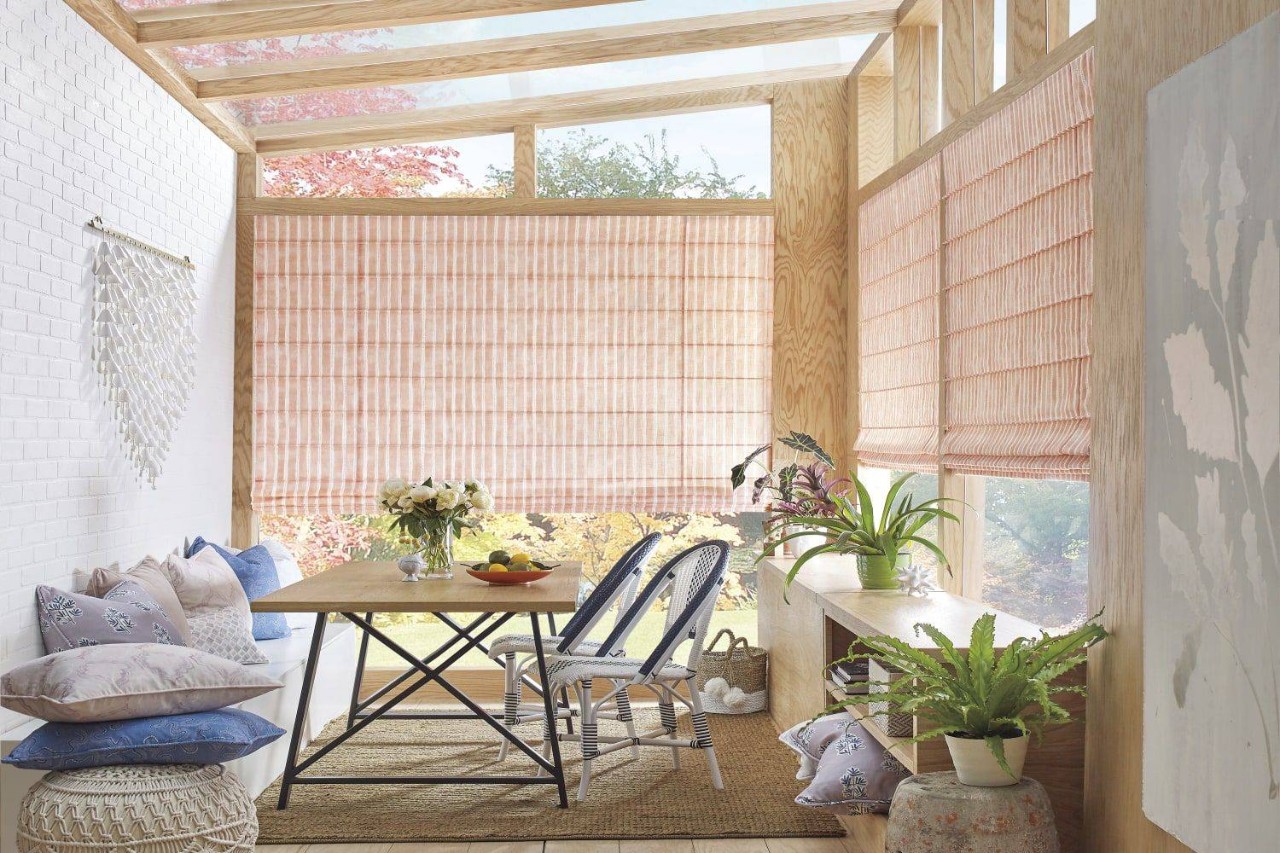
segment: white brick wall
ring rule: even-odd
[[[76,570],[168,551],[190,534],[223,540],[229,533],[234,224],[234,154],[59,0],[0,0],[0,146],[0,526],[0,672],[42,653],[34,618],[33,589],[38,582],[70,587]],[[111,224],[192,258],[197,265],[199,363],[196,387],[156,490],[138,482],[131,472],[90,360],[91,254],[99,239],[83,225],[95,213]],[[0,710],[0,732],[20,722],[16,715]]]

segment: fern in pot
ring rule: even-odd
[[[1041,738],[1046,727],[1072,722],[1071,713],[1054,699],[1064,693],[1086,693],[1084,686],[1055,684],[1058,679],[1086,662],[1088,648],[1108,636],[1095,617],[1078,629],[1054,637],[1045,632],[1038,638],[1017,637],[998,655],[995,649],[995,614],[986,613],[973,624],[968,650],[959,652],[948,637],[931,624],[917,623],[915,633],[926,635],[938,649],[937,657],[892,636],[859,637],[862,650],[854,651],[837,663],[869,659],[902,674],[890,682],[871,682],[877,702],[887,703],[890,712],[917,716],[916,734],[909,743],[944,736],[961,783],[990,788],[1018,783],[1030,738]],[[862,697],[837,703],[832,710],[867,700]]]
[[[914,474],[906,474],[892,483],[879,514],[866,486],[855,476],[851,479],[857,498],[856,503],[845,493],[829,494],[830,513],[794,516],[788,520],[790,525],[814,529],[826,535],[826,541],[812,545],[800,555],[789,571],[785,583],[787,589],[804,565],[815,557],[825,554],[856,555],[859,579],[864,589],[897,589],[899,573],[910,566],[912,547],[922,547],[934,554],[942,567],[949,569],[948,561],[939,546],[922,533],[922,528],[940,518],[958,522],[957,516],[942,508],[948,498],[935,498],[917,502],[913,494],[902,490]],[[791,542],[799,535],[780,525],[766,525],[766,550]]]

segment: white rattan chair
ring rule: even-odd
[[[592,591],[560,633],[542,638],[545,654],[621,654],[626,633],[617,630],[633,603],[639,581],[648,562],[662,537],[661,533],[651,533],[639,540],[628,549]],[[507,726],[543,720],[545,715],[541,701],[536,706],[522,707],[522,688],[529,670],[536,660],[534,637],[524,634],[503,635],[490,646],[489,657],[505,662],[504,715]],[[616,602],[618,606],[618,616],[608,641],[594,641],[586,638]],[[626,691],[616,697],[616,717],[634,731]],[[498,758],[506,758],[509,742],[503,738]],[[571,709],[567,708],[558,715],[571,716]]]
[[[723,541],[711,540],[687,549],[670,560],[644,589],[610,638],[605,641],[606,649],[593,656],[571,655],[554,658],[548,666],[548,688],[556,691],[572,686],[577,696],[581,714],[580,735],[561,735],[561,740],[580,741],[583,759],[578,799],[585,800],[594,758],[625,747],[658,746],[670,748],[676,768],[680,767],[680,748],[704,749],[714,788],[724,788],[708,723],[694,681],[715,604],[727,576],[729,546]],[[636,686],[647,688],[658,697],[661,728],[637,736],[631,727],[627,737],[601,736],[596,725],[603,707]],[[663,636],[647,659],[607,656],[608,645],[624,640],[642,617],[667,589],[671,592]],[[677,734],[676,700],[690,709],[695,737],[682,741]],[[676,663],[673,656],[687,640],[690,646],[684,663]],[[598,697],[592,693],[596,681],[605,682],[610,687]],[[688,700],[676,691],[681,682],[687,686]]]

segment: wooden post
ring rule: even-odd
[[[1008,0],[1007,15],[1007,48],[1006,81],[1012,80],[1024,73],[1028,68],[1047,53],[1049,21],[1048,17],[1049,3],[1059,0]],[[1066,6],[1065,1],[1059,5]]]
[[[779,85],[774,93],[772,131],[775,250],[773,389],[775,433],[794,429],[809,432],[844,465],[845,435],[846,366],[847,158],[848,119],[845,78],[837,78]]]
[[[891,76],[869,76],[864,74],[857,77],[855,91],[857,115],[857,171],[851,174],[851,183],[861,186],[877,176],[893,165],[895,148],[894,137],[894,82]]]
[[[944,0],[942,8],[942,125],[946,126],[961,116],[992,92],[994,75],[994,0]]]
[[[537,193],[536,129],[532,124],[517,125],[514,130],[514,180],[513,195],[517,198],[535,198]]]
[[[1046,51],[1050,52],[1067,39],[1070,35],[1070,17],[1069,12],[1070,0],[1047,0],[1046,19]]]
[[[254,154],[238,154],[237,159],[237,205],[235,247],[235,297],[234,320],[231,542],[233,547],[246,548],[256,544],[259,537],[258,518],[251,505],[254,445],[254,331],[254,216],[239,212],[244,202],[261,196],[262,159]]]
[[[939,35],[937,26],[898,27],[894,32],[895,154],[895,159],[899,161],[938,131],[939,85]]]

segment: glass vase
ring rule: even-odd
[[[418,539],[419,551],[425,563],[420,574],[423,580],[446,580],[452,578],[453,550],[453,533],[451,525],[445,524],[441,526],[429,528],[423,536]]]

